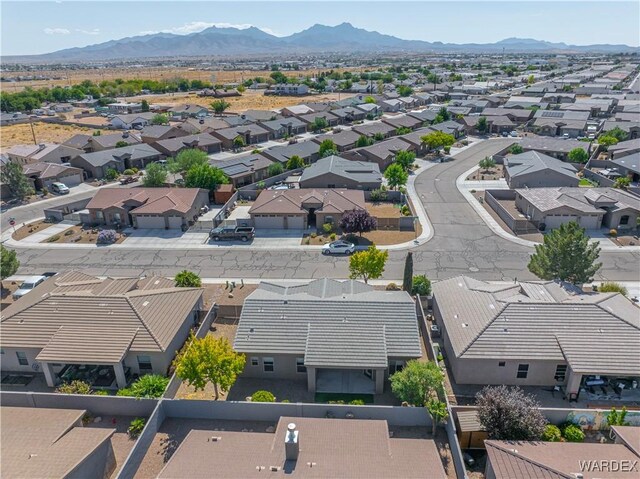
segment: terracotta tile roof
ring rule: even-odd
[[[290,189],[288,190],[266,190],[262,192],[249,210],[249,214],[267,214],[306,213],[303,203],[311,201],[316,201],[322,205],[315,212],[343,212],[354,209],[366,209],[363,191],[340,189],[317,190],[313,189]]]
[[[197,188],[104,188],[99,190],[87,205],[87,209],[104,209],[112,207],[124,208],[125,203],[137,206],[129,212],[135,214],[162,214],[173,211],[183,213],[188,212],[192,207],[199,193],[204,190]]]

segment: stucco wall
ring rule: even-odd
[[[298,373],[296,369],[296,357],[304,358],[304,352],[298,355],[276,354],[246,354],[246,364],[243,374],[245,377],[260,378],[268,378],[289,379],[298,380],[306,382],[306,372],[302,373]],[[263,365],[263,357],[269,357],[274,359],[274,372],[265,372]],[[251,358],[258,358],[258,366],[252,366],[251,364]]]

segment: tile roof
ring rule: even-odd
[[[321,207],[316,209],[316,213],[327,212],[343,212],[355,209],[366,209],[363,191],[357,190],[335,189],[318,190],[318,189],[303,189],[275,190],[263,190],[249,210],[249,214],[278,214],[307,212],[302,203],[311,201],[320,203]]]
[[[314,163],[304,170],[300,178],[301,185],[306,181],[329,173],[339,176],[361,183],[382,182],[382,177],[379,167],[376,163],[368,162],[351,161],[331,154],[331,156],[321,159]]]
[[[630,193],[625,192],[619,189],[605,187],[601,188],[587,188],[561,187],[559,188],[534,188],[516,189],[517,193],[542,212],[549,212],[559,208],[568,207],[580,213],[599,213],[604,214],[608,211],[615,211],[629,208],[640,212],[640,198]],[[607,210],[602,208],[606,206]]]
[[[41,179],[57,178],[59,176],[65,174],[82,174],[82,170],[78,168],[60,165],[53,163],[47,163],[42,162],[38,163],[33,163],[23,166],[23,171],[26,176],[35,176]]]
[[[123,161],[122,158],[127,158],[131,160],[136,160],[159,156],[161,153],[149,145],[142,143],[131,145],[132,146],[110,149],[89,153],[84,153],[77,156],[93,166],[102,166],[114,161]]]
[[[575,178],[577,183],[577,178],[576,176],[577,170],[572,164],[562,161],[550,156],[534,151],[529,151],[516,155],[509,156],[505,158],[505,167],[508,172],[510,178],[514,178],[520,176],[532,174],[547,170],[551,170],[568,177]]]
[[[253,171],[258,171],[266,168],[274,162],[259,154],[252,154],[252,155],[235,158],[219,162],[211,163],[216,167],[222,170],[225,174],[231,178],[251,173]]]
[[[189,148],[204,147],[214,145],[221,144],[220,140],[207,133],[200,134],[197,134],[162,140],[156,142],[158,146],[170,152],[177,152],[182,149]]]
[[[85,208],[92,209],[104,209],[112,207],[123,208],[128,203],[134,206],[129,212],[133,214],[164,214],[170,212],[186,213],[192,208],[199,194],[204,190],[197,188],[169,188],[165,187],[153,188],[143,188],[103,188],[97,191]]]

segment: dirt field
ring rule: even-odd
[[[421,225],[418,225],[418,232],[410,231],[384,230],[375,230],[367,233],[363,233],[362,237],[358,236],[355,237],[355,243],[361,245],[369,245],[373,244],[380,245],[389,245],[398,244],[414,240],[422,231]],[[330,235],[318,234],[315,238],[305,235],[301,241],[302,245],[322,245],[331,241]],[[341,239],[341,235],[336,235],[336,240]]]
[[[474,172],[467,177],[466,180],[497,180],[503,177],[503,165],[497,165],[489,169],[481,168]]]
[[[43,241],[42,243],[68,243],[91,244],[96,244],[98,234],[98,230],[93,228],[78,226],[72,226],[63,232],[55,235]],[[122,234],[117,234],[117,239],[114,244],[122,243],[126,238],[126,236]]]
[[[96,130],[89,128],[38,122],[33,123],[37,143],[45,143],[49,142],[58,143],[62,143],[73,135],[81,133],[87,134],[91,134]],[[15,145],[24,144],[34,144],[31,126],[28,124],[23,124],[4,126],[0,127],[0,147],[4,149]]]
[[[12,238],[19,241],[36,232],[41,231],[51,226],[54,223],[46,223],[42,220],[41,220],[19,228],[12,234]]]

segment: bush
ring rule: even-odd
[[[406,204],[401,207],[400,211],[403,216],[409,216],[411,215],[411,211],[408,205],[407,206]]]
[[[119,389],[116,393],[116,396],[119,396],[132,397],[134,396],[133,391],[130,389],[132,388],[121,388],[123,389]]]
[[[624,296],[628,296],[628,290],[622,285],[618,283],[614,282],[605,282],[601,283],[597,290],[600,292],[616,292],[621,294]]]
[[[385,201],[387,198],[387,192],[381,189],[376,189],[371,191],[370,197],[370,201],[375,202]]]
[[[284,400],[282,400],[281,403],[290,403],[290,400],[286,399]]]
[[[70,230],[65,231],[64,236],[70,236],[74,234],[74,231],[72,229],[68,229]]]
[[[581,428],[573,424],[570,424],[564,428],[563,433],[564,438],[569,442],[583,442],[585,438],[585,435]]]
[[[336,239],[336,233],[331,233],[329,236],[330,240],[333,241]]]
[[[317,235],[314,231],[314,233],[311,233],[310,236],[313,240],[314,239],[318,236]]]
[[[132,170],[133,174],[137,174],[139,171],[139,169],[135,167],[133,167],[132,169],[131,167],[131,172]]]
[[[322,228],[325,234],[330,234],[333,230],[333,224],[329,223],[324,223],[322,226]]]
[[[451,147],[447,145],[443,147],[445,153],[448,154],[450,153]]]
[[[97,239],[97,244],[112,244],[116,242],[117,238],[116,231],[114,230],[103,230],[99,232]]]
[[[392,282],[388,284],[385,289],[388,291],[397,291],[401,289],[396,283]]]
[[[431,284],[429,279],[424,275],[417,275],[413,277],[412,291],[411,292],[413,296],[417,294],[423,296],[427,296],[431,294]]]
[[[58,241],[60,239],[60,235],[56,235],[52,236],[46,240],[48,243],[52,243]]]
[[[112,168],[107,168],[107,169],[104,176],[106,180],[111,181],[117,179],[119,175],[118,171]]]
[[[61,384],[56,390],[56,392],[64,394],[80,394],[87,395],[92,394],[92,390],[89,383],[79,380],[75,380],[73,381]]]
[[[326,402],[329,404],[334,404],[341,405],[345,404],[345,401],[343,400],[331,400]]]
[[[177,287],[201,287],[201,278],[196,274],[190,271],[184,270],[178,273],[177,273],[174,279]]]
[[[163,394],[169,382],[169,378],[154,374],[149,374],[141,377],[128,388],[121,389],[116,394],[120,396],[129,396],[139,398],[160,398]]]
[[[128,176],[130,176],[134,174],[134,171],[131,169],[126,169],[123,171],[123,175]]]
[[[144,428],[146,423],[146,419],[142,418],[136,418],[132,420],[127,431],[131,438],[135,438],[140,435]]]
[[[251,401],[254,402],[275,402],[275,397],[271,392],[264,390],[259,390],[254,393],[251,397]]]
[[[610,229],[609,234],[612,237],[617,237],[617,235],[618,233],[616,229]]]
[[[94,395],[107,396],[110,394],[105,390],[97,390],[93,392]]]
[[[365,404],[364,400],[360,399],[354,399],[349,402],[350,405],[365,405]]]
[[[548,424],[545,429],[541,437],[542,441],[553,442],[560,442],[562,438],[562,434],[559,428],[552,424]]]

